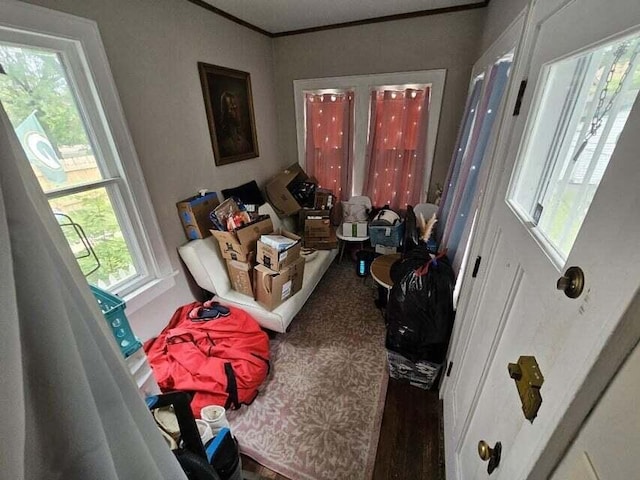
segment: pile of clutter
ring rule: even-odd
[[[268,215],[250,215],[245,206],[238,198],[230,197],[211,212],[211,220],[215,227],[211,232],[218,242],[222,257],[226,260],[227,268],[231,284],[234,289],[253,298],[268,310],[272,310],[299,291],[302,286],[305,260],[300,256],[302,245],[301,237],[285,230],[275,231],[271,219]]]

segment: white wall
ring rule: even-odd
[[[293,89],[293,80],[326,77],[447,68],[445,89],[431,181],[431,185],[444,183],[467,93],[471,67],[478,55],[478,47],[484,21],[485,8],[461,12],[437,15],[275,38],[274,43],[277,109],[281,152],[287,163],[297,162],[296,132]]]
[[[194,299],[175,248],[186,241],[174,203],[193,194],[201,187],[216,191],[254,179],[262,183],[278,171],[283,162],[277,148],[272,40],[183,0],[29,0],[27,2],[95,20],[98,24],[117,87],[163,236],[174,268],[180,272],[176,279],[176,286],[151,305],[128,316],[136,333],[144,339],[154,335],[166,324],[177,307]],[[198,60],[250,72],[251,76],[260,158],[220,167],[215,167],[197,68]]]
[[[480,49],[478,53],[478,59],[511,23],[524,8],[529,4],[531,0],[491,0],[487,8],[484,9],[486,13],[486,17],[480,44]]]

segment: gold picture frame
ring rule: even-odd
[[[207,118],[214,155],[215,165],[220,166],[254,158],[259,156],[251,87],[250,74],[245,72],[224,67],[198,62],[198,67],[204,99]]]

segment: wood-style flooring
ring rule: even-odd
[[[426,391],[395,380],[390,379],[387,391],[386,400],[377,453],[373,478],[377,480],[444,480],[444,463],[440,431],[441,405],[436,391]],[[242,456],[242,462],[244,471],[253,472],[259,478],[273,480],[290,480],[285,477],[267,469],[246,456]]]

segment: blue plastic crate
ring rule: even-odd
[[[125,358],[136,352],[141,346],[141,342],[136,338],[131,329],[127,318],[124,312],[126,305],[124,301],[118,297],[110,293],[90,284],[90,288],[104,316],[107,321],[120,348]]]
[[[369,226],[370,245],[381,245],[391,247],[401,247],[406,223],[402,222],[394,226]]]

